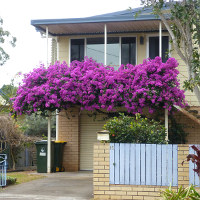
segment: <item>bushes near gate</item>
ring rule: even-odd
[[[107,122],[104,126],[104,128],[110,132],[110,142],[119,143],[147,143],[162,144],[166,143],[165,137],[166,135],[164,126],[162,125],[158,122],[154,120],[150,120],[146,118],[142,118],[140,114],[136,114],[135,117],[132,117],[126,116],[122,113],[121,112],[119,117],[115,117]]]
[[[190,200],[188,199],[195,200],[200,199],[200,194],[196,191],[194,186],[192,185],[188,186],[190,187],[184,188],[181,186],[178,191],[179,192],[175,192],[171,187],[171,186],[163,192],[162,191],[162,196],[164,200],[177,200],[181,199],[185,200],[187,199]]]

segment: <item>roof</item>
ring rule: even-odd
[[[65,35],[74,35],[97,34],[102,34],[104,31],[104,24],[107,24],[108,33],[122,33],[122,32],[126,33],[131,32],[158,31],[158,27],[160,19],[156,17],[156,16],[152,14],[152,8],[144,8],[142,11],[142,8],[133,9],[121,11],[89,17],[81,18],[54,19],[47,19],[31,20],[31,24],[35,27],[37,31],[44,32],[48,25],[49,34],[54,36]],[[139,12],[140,10],[141,12],[136,19],[135,14]]]

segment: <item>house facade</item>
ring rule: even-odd
[[[177,59],[179,63],[179,77],[182,88],[183,81],[187,78],[187,70],[184,64],[174,50],[169,54],[167,54],[168,50],[173,49],[170,43],[169,35],[165,27],[158,18],[151,14],[152,10],[147,8],[136,18],[133,16],[141,9],[135,9],[131,11],[123,11],[101,15],[86,18],[64,19],[32,20],[31,23],[37,30],[48,37],[52,37],[52,62],[59,60],[60,62],[65,61],[69,63],[74,60],[83,60],[85,56],[91,57],[98,62],[113,66],[117,69],[122,64],[141,64],[145,58],[154,58],[161,54],[164,63],[168,57],[173,57]],[[93,170],[93,144],[97,141],[96,136],[96,132],[101,130],[106,120],[105,114],[98,114],[94,120],[90,113],[86,111],[81,111],[78,106],[70,109],[61,111],[58,117],[58,130],[57,139],[67,141],[64,151],[63,163],[66,171]],[[200,126],[200,121],[197,116],[193,116],[188,110],[177,110],[176,116],[178,121],[187,125],[184,130],[189,133],[187,140],[188,143],[200,143],[200,138],[198,135]],[[193,93],[187,91],[185,94],[191,109],[198,110],[199,105],[197,99]]]

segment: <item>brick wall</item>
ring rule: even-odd
[[[79,170],[80,156],[80,151],[79,122],[79,108],[77,107],[70,110],[70,108],[68,111],[64,110],[59,113],[59,129],[58,140],[65,141],[67,141],[67,143],[64,147],[63,161],[63,165],[65,169],[65,171],[77,171]]]
[[[144,186],[138,185],[140,186],[132,185],[113,185],[109,184],[109,144],[98,143],[94,145],[94,166],[93,177],[94,195],[94,199],[137,199],[148,200],[161,199],[160,192],[168,187],[158,186]],[[182,167],[181,162],[185,159],[189,152],[189,146],[185,144],[183,145],[178,145],[178,186],[182,185],[186,188],[189,184],[189,165],[186,161]],[[175,191],[179,188],[173,187]]]
[[[181,112],[177,112],[176,114],[175,112],[175,118],[177,122],[178,123],[182,125],[185,132],[188,133],[187,138],[186,136],[187,142],[187,144],[200,144],[200,125],[182,113]]]

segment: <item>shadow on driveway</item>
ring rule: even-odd
[[[93,198],[92,173],[93,172],[65,172],[46,174],[41,174],[47,176],[41,179],[35,180],[25,183],[20,184],[7,187],[1,190],[0,195],[0,199],[21,200],[50,200],[48,199],[55,200],[88,200]]]

